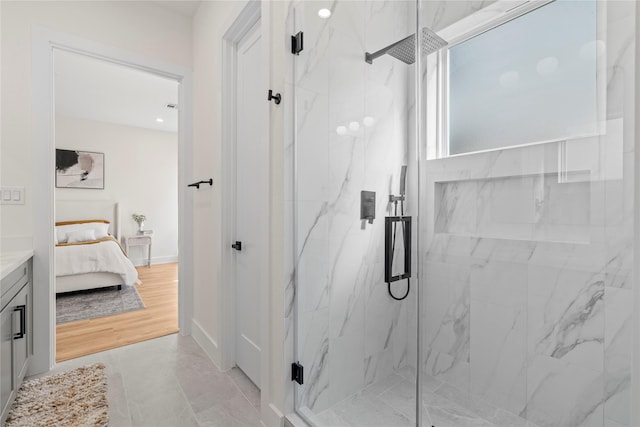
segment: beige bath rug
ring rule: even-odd
[[[71,427],[106,426],[108,422],[107,381],[104,364],[99,363],[93,365],[79,368],[50,376],[25,381],[20,388],[5,425],[7,427],[21,426],[28,427],[44,426]]]

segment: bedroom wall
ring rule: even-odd
[[[0,232],[3,242],[18,241],[30,245],[33,232],[33,206],[31,196],[34,182],[31,112],[31,92],[32,30],[34,26],[44,27],[129,51],[151,59],[192,69],[191,30],[191,19],[154,4],[146,2],[87,2],[75,1],[71,2],[1,1],[1,81],[2,125],[0,136],[0,183],[7,186],[25,186],[25,205],[3,205],[0,209]]]
[[[88,204],[93,200],[111,200],[119,203],[121,212],[121,232],[123,236],[136,234],[137,224],[130,216],[134,213],[144,213],[147,217],[144,228],[153,230],[152,263],[176,262],[178,253],[178,169],[177,155],[178,145],[177,133],[159,131],[91,120],[80,119],[67,116],[57,115],[55,125],[56,148],[100,152],[105,154],[105,190],[55,188],[56,200],[86,200]],[[132,247],[129,256],[136,265],[146,265],[146,247]]]

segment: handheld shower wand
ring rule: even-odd
[[[389,203],[395,203],[397,208],[397,201],[404,202],[405,198],[406,190],[406,179],[407,165],[403,165],[401,168],[400,181],[400,187],[399,196],[389,195]]]
[[[406,190],[406,181],[407,165],[403,165],[401,168],[400,187],[400,194],[401,196],[405,196]]]

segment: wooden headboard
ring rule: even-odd
[[[119,204],[113,201],[91,200],[55,200],[55,222],[70,221],[92,219],[102,219],[110,222],[109,231],[119,242],[121,241],[120,222],[120,211]]]

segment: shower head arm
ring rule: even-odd
[[[374,60],[381,56],[385,54],[390,50],[398,45],[402,44],[405,41],[414,37],[414,35],[411,35],[403,39],[381,49],[373,53],[365,52],[365,62],[372,64]]]
[[[380,50],[374,53],[365,52],[365,62],[372,64],[375,59],[385,54],[387,54],[409,65],[414,64],[416,57],[416,34],[411,35]],[[421,54],[426,55],[434,52],[446,46],[447,42],[427,27],[423,27],[420,36],[420,49]]]

